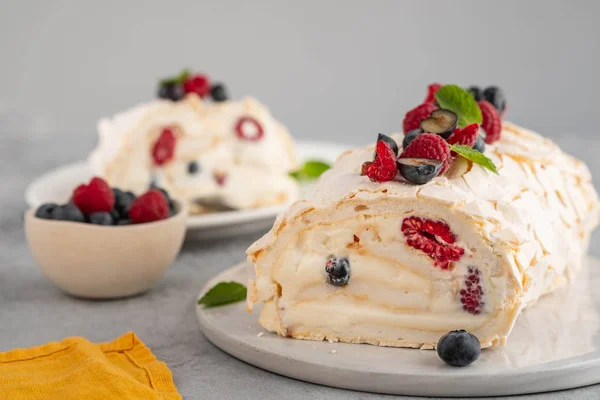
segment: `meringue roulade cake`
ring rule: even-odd
[[[599,204],[587,167],[538,134],[502,120],[506,108],[501,91],[484,101],[454,85],[438,86],[424,104],[408,112],[404,121],[405,135],[379,136],[375,145],[341,154],[333,168],[323,175],[312,192],[279,216],[271,230],[247,250],[250,261],[254,264],[255,276],[249,283],[247,303],[250,312],[256,303],[263,303],[259,323],[268,330],[292,338],[432,349],[447,331],[463,329],[477,335],[483,348],[505,343],[519,314],[542,296],[571,281],[581,269],[586,256],[590,234],[598,222]]]
[[[187,74],[161,83],[158,100],[139,105],[110,118],[103,119],[98,123],[99,144],[90,156],[90,163],[94,173],[103,177],[113,186],[137,193],[142,193],[152,186],[164,188],[175,197],[188,202],[192,213],[206,212],[213,206],[240,209],[253,208],[291,203],[298,198],[298,185],[288,174],[297,167],[293,141],[286,127],[274,118],[266,107],[255,99],[228,100],[223,84],[210,84],[205,76]]]

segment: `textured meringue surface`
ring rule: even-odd
[[[453,329],[466,329],[479,337],[483,347],[505,343],[520,312],[541,297],[568,282],[579,272],[588,247],[590,233],[598,222],[600,208],[589,171],[582,162],[564,153],[551,141],[533,132],[509,123],[504,123],[501,140],[486,148],[485,153],[497,166],[499,174],[494,174],[476,164],[463,176],[453,179],[439,177],[424,185],[418,186],[398,181],[375,183],[360,174],[362,163],[373,158],[373,146],[349,151],[340,156],[333,169],[324,174],[312,192],[278,217],[272,230],[248,249],[249,260],[255,264],[255,278],[249,283],[248,308],[263,301],[260,323],[266,328],[281,335],[302,339],[326,340],[406,347],[433,348],[442,335]],[[454,245],[464,250],[464,254],[447,269],[439,268],[426,253],[409,245],[401,227],[404,220],[411,217],[446,223],[456,239]],[[349,258],[352,274],[347,285],[338,288],[328,284],[324,266],[330,256]],[[479,271],[483,306],[475,313],[466,311],[460,297],[472,269]],[[401,134],[394,137],[401,143]]]
[[[290,203],[298,198],[298,186],[287,174],[297,167],[293,141],[287,129],[270,114],[269,110],[255,99],[247,98],[240,101],[229,101],[214,103],[202,101],[197,95],[189,95],[181,101],[158,100],[138,106],[98,122],[99,144],[89,157],[93,171],[106,179],[113,186],[139,194],[145,191],[152,182],[166,189],[175,197],[189,202],[193,212],[202,212],[203,208],[195,202],[208,200],[238,209],[253,208]],[[176,142],[174,159],[162,166],[153,165],[152,146],[164,128],[175,130]],[[249,118],[258,122],[262,129],[262,136],[254,141],[257,127],[239,121]],[[198,173],[191,174],[187,166],[192,162],[197,163]],[[237,131],[238,124],[247,131],[247,138],[240,137]]]

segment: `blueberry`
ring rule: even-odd
[[[52,213],[55,208],[58,207],[57,204],[53,203],[47,203],[43,204],[36,210],[35,215],[37,218],[48,219],[52,219]]]
[[[188,163],[187,167],[188,173],[193,175],[194,174],[198,173],[200,171],[200,167],[198,162],[194,161],[192,161]]]
[[[399,158],[397,161],[400,174],[408,181],[415,184],[424,184],[430,181],[439,174],[443,163],[441,161],[437,160],[421,158]]]
[[[158,188],[158,190],[160,190],[163,194],[167,200],[167,201],[171,201],[169,200],[171,199],[169,194],[166,190],[162,188]]]
[[[114,222],[115,221],[121,218],[121,215],[119,211],[115,208],[109,213]],[[127,211],[126,213],[128,213]]]
[[[405,134],[402,145],[404,149],[419,135],[424,132],[420,129],[414,129]]]
[[[97,213],[92,213],[89,217],[89,221],[91,224],[108,226],[113,225],[114,221],[114,220],[110,213],[106,212],[95,212]]]
[[[167,81],[165,82],[161,82],[158,92],[158,97],[162,99],[166,99],[176,101],[183,99],[185,95],[184,87],[178,82],[172,81]]]
[[[398,146],[395,140],[390,137],[380,133],[381,134],[378,134],[377,142],[382,141],[388,144],[396,155],[398,155]]]
[[[224,85],[220,83],[219,83],[212,85],[211,92],[211,96],[214,102],[219,102],[225,101],[229,98],[228,97],[226,89]]]
[[[452,111],[443,109],[437,109],[432,111],[429,118],[422,120],[419,127],[425,132],[438,134],[439,135],[446,139],[453,133],[457,126],[458,120],[457,114]]]
[[[120,226],[130,225],[131,223],[132,222],[128,219],[119,219],[121,220],[117,220],[117,223],[116,221],[115,225]]]
[[[350,263],[347,257],[330,257],[326,263],[325,270],[327,274],[328,280],[329,283],[335,286],[342,286],[346,285],[350,277]]]
[[[473,147],[474,149],[479,151],[479,152],[483,153],[485,149],[485,142],[482,136],[480,135],[478,135],[478,137]]]
[[[124,218],[128,218],[128,212],[132,202],[135,200],[135,195],[131,192],[124,192],[116,188],[112,188],[115,199],[115,204],[113,212],[111,213],[115,221]]]
[[[453,366],[465,366],[470,364],[476,360],[480,356],[481,348],[479,339],[474,335],[463,330],[452,331],[441,337],[437,345],[436,349],[439,357],[446,363]]]
[[[485,100],[492,104],[498,111],[499,113],[503,112],[506,106],[506,102],[504,94],[501,89],[495,86],[491,86],[486,88],[483,92],[483,100]]]
[[[175,202],[170,199],[168,203],[170,216],[174,216],[177,212],[177,208]]]
[[[467,89],[467,90],[473,97],[477,102],[483,100],[483,95],[481,89],[477,86],[472,86]]]
[[[72,204],[66,204],[68,205],[59,206],[55,207],[52,213],[52,219],[56,220],[65,221],[81,222],[85,222],[85,218],[83,213],[76,206]]]

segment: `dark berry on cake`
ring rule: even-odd
[[[343,286],[347,284],[350,278],[350,263],[348,257],[335,257],[331,256],[327,261],[325,265],[325,271],[327,274],[327,278],[329,283],[335,286]]]

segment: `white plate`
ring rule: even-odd
[[[239,210],[190,216],[187,221],[188,229],[194,230],[193,234],[203,239],[234,236],[268,229],[272,224],[277,214],[286,209],[288,205],[283,205],[249,210]],[[80,161],[54,169],[35,179],[28,187],[25,194],[26,203],[31,207],[36,207],[45,202],[66,202],[70,196],[74,187],[90,179],[94,175],[85,161]],[[332,163],[344,151],[350,147],[344,145],[322,142],[301,141],[297,143],[296,148],[299,160],[317,159]]]
[[[211,342],[229,354],[253,365],[286,376],[323,385],[355,390],[413,396],[497,396],[552,391],[600,383],[600,293],[597,289],[600,284],[600,260],[589,258],[589,274],[587,268],[573,285],[565,287],[543,298],[519,317],[505,348],[484,350],[479,360],[465,368],[448,367],[437,357],[436,351],[379,347],[366,345],[307,341],[284,338],[267,332],[257,323],[259,309],[248,315],[243,303],[208,309],[197,305],[197,317],[202,331]],[[234,280],[246,284],[250,266],[244,262],[220,274],[205,286],[201,294],[218,282]]]

